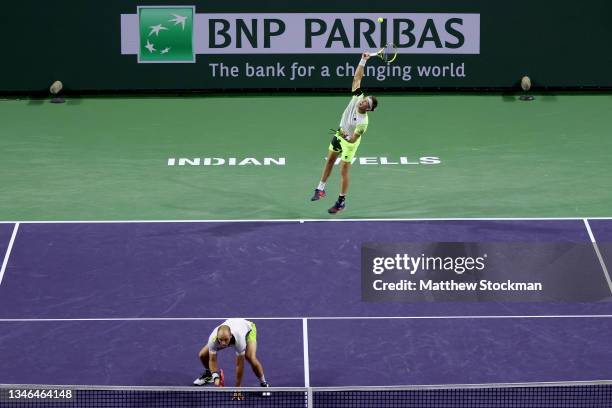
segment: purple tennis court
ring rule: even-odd
[[[197,354],[212,329],[228,316],[250,318],[258,325],[258,354],[270,383],[282,387],[588,381],[612,378],[612,350],[608,345],[612,330],[612,295],[606,263],[611,262],[612,220],[355,221],[191,222],[41,223],[0,224],[0,248],[6,265],[0,286],[0,384],[34,383],[165,386],[189,385],[202,369]],[[539,293],[512,294],[497,292],[456,298],[444,293],[368,301],[361,298],[365,279],[363,249],[374,243],[411,245],[430,242],[471,243],[459,249],[470,254],[486,252],[492,275],[520,279],[536,276],[545,284]],[[220,353],[220,363],[233,379],[232,353]],[[254,376],[247,371],[244,386],[258,385]],[[508,245],[523,252],[504,253]]]
[[[0,408],[612,408],[612,215],[610,111],[612,99],[611,0],[572,2],[513,1],[509,8],[490,1],[231,1],[20,1],[4,2],[3,72],[0,88]]]

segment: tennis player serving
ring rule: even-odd
[[[217,362],[217,352],[228,347],[234,347],[236,354],[236,387],[240,387],[242,382],[245,357],[251,366],[262,387],[270,387],[265,379],[262,365],[258,360],[256,356],[257,342],[257,333],[256,326],[253,322],[243,319],[228,319],[214,329],[209,337],[208,343],[203,347],[199,353],[200,360],[204,366],[205,370],[203,374],[192,383],[197,386],[214,383],[218,387],[221,380]]]
[[[333,206],[327,210],[331,214],[335,214],[343,210],[346,204],[346,196],[349,185],[349,170],[363,135],[366,131],[368,126],[368,111],[374,111],[378,103],[376,97],[364,95],[361,89],[361,80],[364,75],[365,64],[370,57],[370,53],[364,52],[358,65],[352,83],[352,90],[353,96],[342,115],[339,129],[335,131],[329,146],[329,150],[320,181],[310,201],[317,201],[326,196],[325,187],[337,158],[340,157],[341,184],[339,197]]]

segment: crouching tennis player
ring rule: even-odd
[[[329,150],[320,181],[310,201],[317,201],[326,196],[325,187],[328,178],[338,157],[341,159],[341,185],[339,197],[333,206],[327,210],[331,214],[335,214],[343,210],[349,185],[349,170],[364,133],[368,126],[368,111],[374,111],[378,104],[376,97],[372,96],[365,96],[360,87],[366,61],[371,57],[366,51],[362,56],[355,73],[352,84],[352,90],[353,96],[342,115],[339,128],[332,138]]]
[[[264,376],[263,367],[256,357],[257,341],[257,333],[256,326],[253,322],[243,319],[227,319],[212,331],[207,344],[203,347],[199,353],[199,357],[205,369],[204,373],[192,383],[199,386],[213,383],[218,386],[221,380],[217,363],[217,352],[228,347],[234,347],[236,354],[236,387],[240,387],[242,382],[245,358],[250,364],[255,375],[259,379],[261,387],[269,387]]]

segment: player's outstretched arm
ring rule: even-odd
[[[218,373],[217,357],[216,353],[213,353],[209,352],[209,369],[212,373]],[[217,374],[217,376],[213,375],[214,381],[214,385],[218,387],[220,383],[220,379]]]
[[[367,61],[370,57],[370,55],[367,51],[361,54],[361,59],[356,69],[352,84],[352,92],[353,92],[360,88],[361,79],[363,78],[365,65]]]

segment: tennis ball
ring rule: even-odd
[[[377,20],[380,24],[381,23],[385,20],[381,17],[378,17]]]
[[[49,89],[51,94],[57,94],[62,90],[63,86],[62,82],[57,80],[53,82]]]
[[[531,81],[529,77],[527,76],[523,76],[521,80],[521,87],[525,92],[530,90],[531,86]]]

